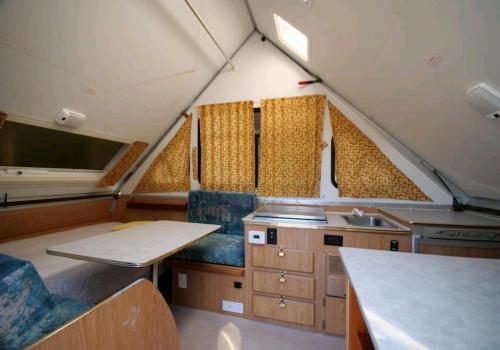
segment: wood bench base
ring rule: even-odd
[[[185,306],[237,316],[246,316],[247,311],[244,305],[243,307],[244,314],[223,311],[223,300],[245,304],[246,289],[244,276],[246,270],[242,267],[236,267],[201,263],[171,259],[172,273],[173,304]],[[186,288],[180,288],[185,277]]]

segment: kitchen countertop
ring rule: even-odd
[[[294,222],[288,219],[280,219],[279,221],[271,219],[259,218],[254,217],[254,212],[248,215],[242,219],[243,222],[249,224],[260,224],[269,225],[275,227],[289,227],[311,229],[339,229],[351,231],[372,231],[377,232],[377,231],[408,234],[410,233],[410,228],[403,225],[391,219],[384,216],[389,222],[397,226],[394,228],[357,226],[351,225],[340,215],[348,215],[351,213],[339,212],[326,212],[327,223],[317,223],[311,224],[301,220],[300,223]],[[366,214],[364,215],[368,216],[371,214]]]
[[[465,226],[484,227],[488,228],[491,227],[500,228],[500,218],[496,219],[490,216],[473,212],[455,212],[451,210],[441,209],[404,208],[395,208],[383,207],[380,209],[384,212],[410,224],[444,225],[449,226]]]
[[[391,252],[342,247],[339,250],[352,286],[356,293],[362,314],[376,349],[384,350],[401,349],[500,349],[500,259],[480,259]]]

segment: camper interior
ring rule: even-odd
[[[254,349],[500,349],[500,1],[487,0],[0,0],[0,350],[117,349],[249,350]]]

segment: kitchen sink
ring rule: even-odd
[[[382,217],[374,215],[357,216],[351,215],[341,215],[350,225],[355,226],[371,227],[384,228],[396,228],[397,226],[391,223]]]

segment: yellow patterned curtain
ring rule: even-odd
[[[190,187],[190,144],[192,117],[188,116],[183,124],[174,137],[161,153],[160,153],[146,172],[136,187],[134,192],[146,193],[157,192],[189,191]]]
[[[118,162],[104,175],[96,185],[98,187],[103,187],[112,186],[116,184],[123,176],[126,172],[143,152],[148,144],[143,142],[137,142],[137,141],[128,147],[126,152]]]
[[[201,153],[201,189],[206,190],[232,191],[239,192],[254,192],[255,184],[255,153],[253,101],[248,101],[241,102],[205,105],[198,106],[200,121]]]
[[[404,200],[429,201],[431,200],[386,157],[375,144],[339,111],[330,101],[328,105],[334,138],[336,174],[340,197],[369,198],[388,198]]]
[[[319,197],[320,191],[322,132],[325,96],[319,95],[262,100],[261,107],[260,160],[259,167],[258,194],[264,196],[307,197]]]

